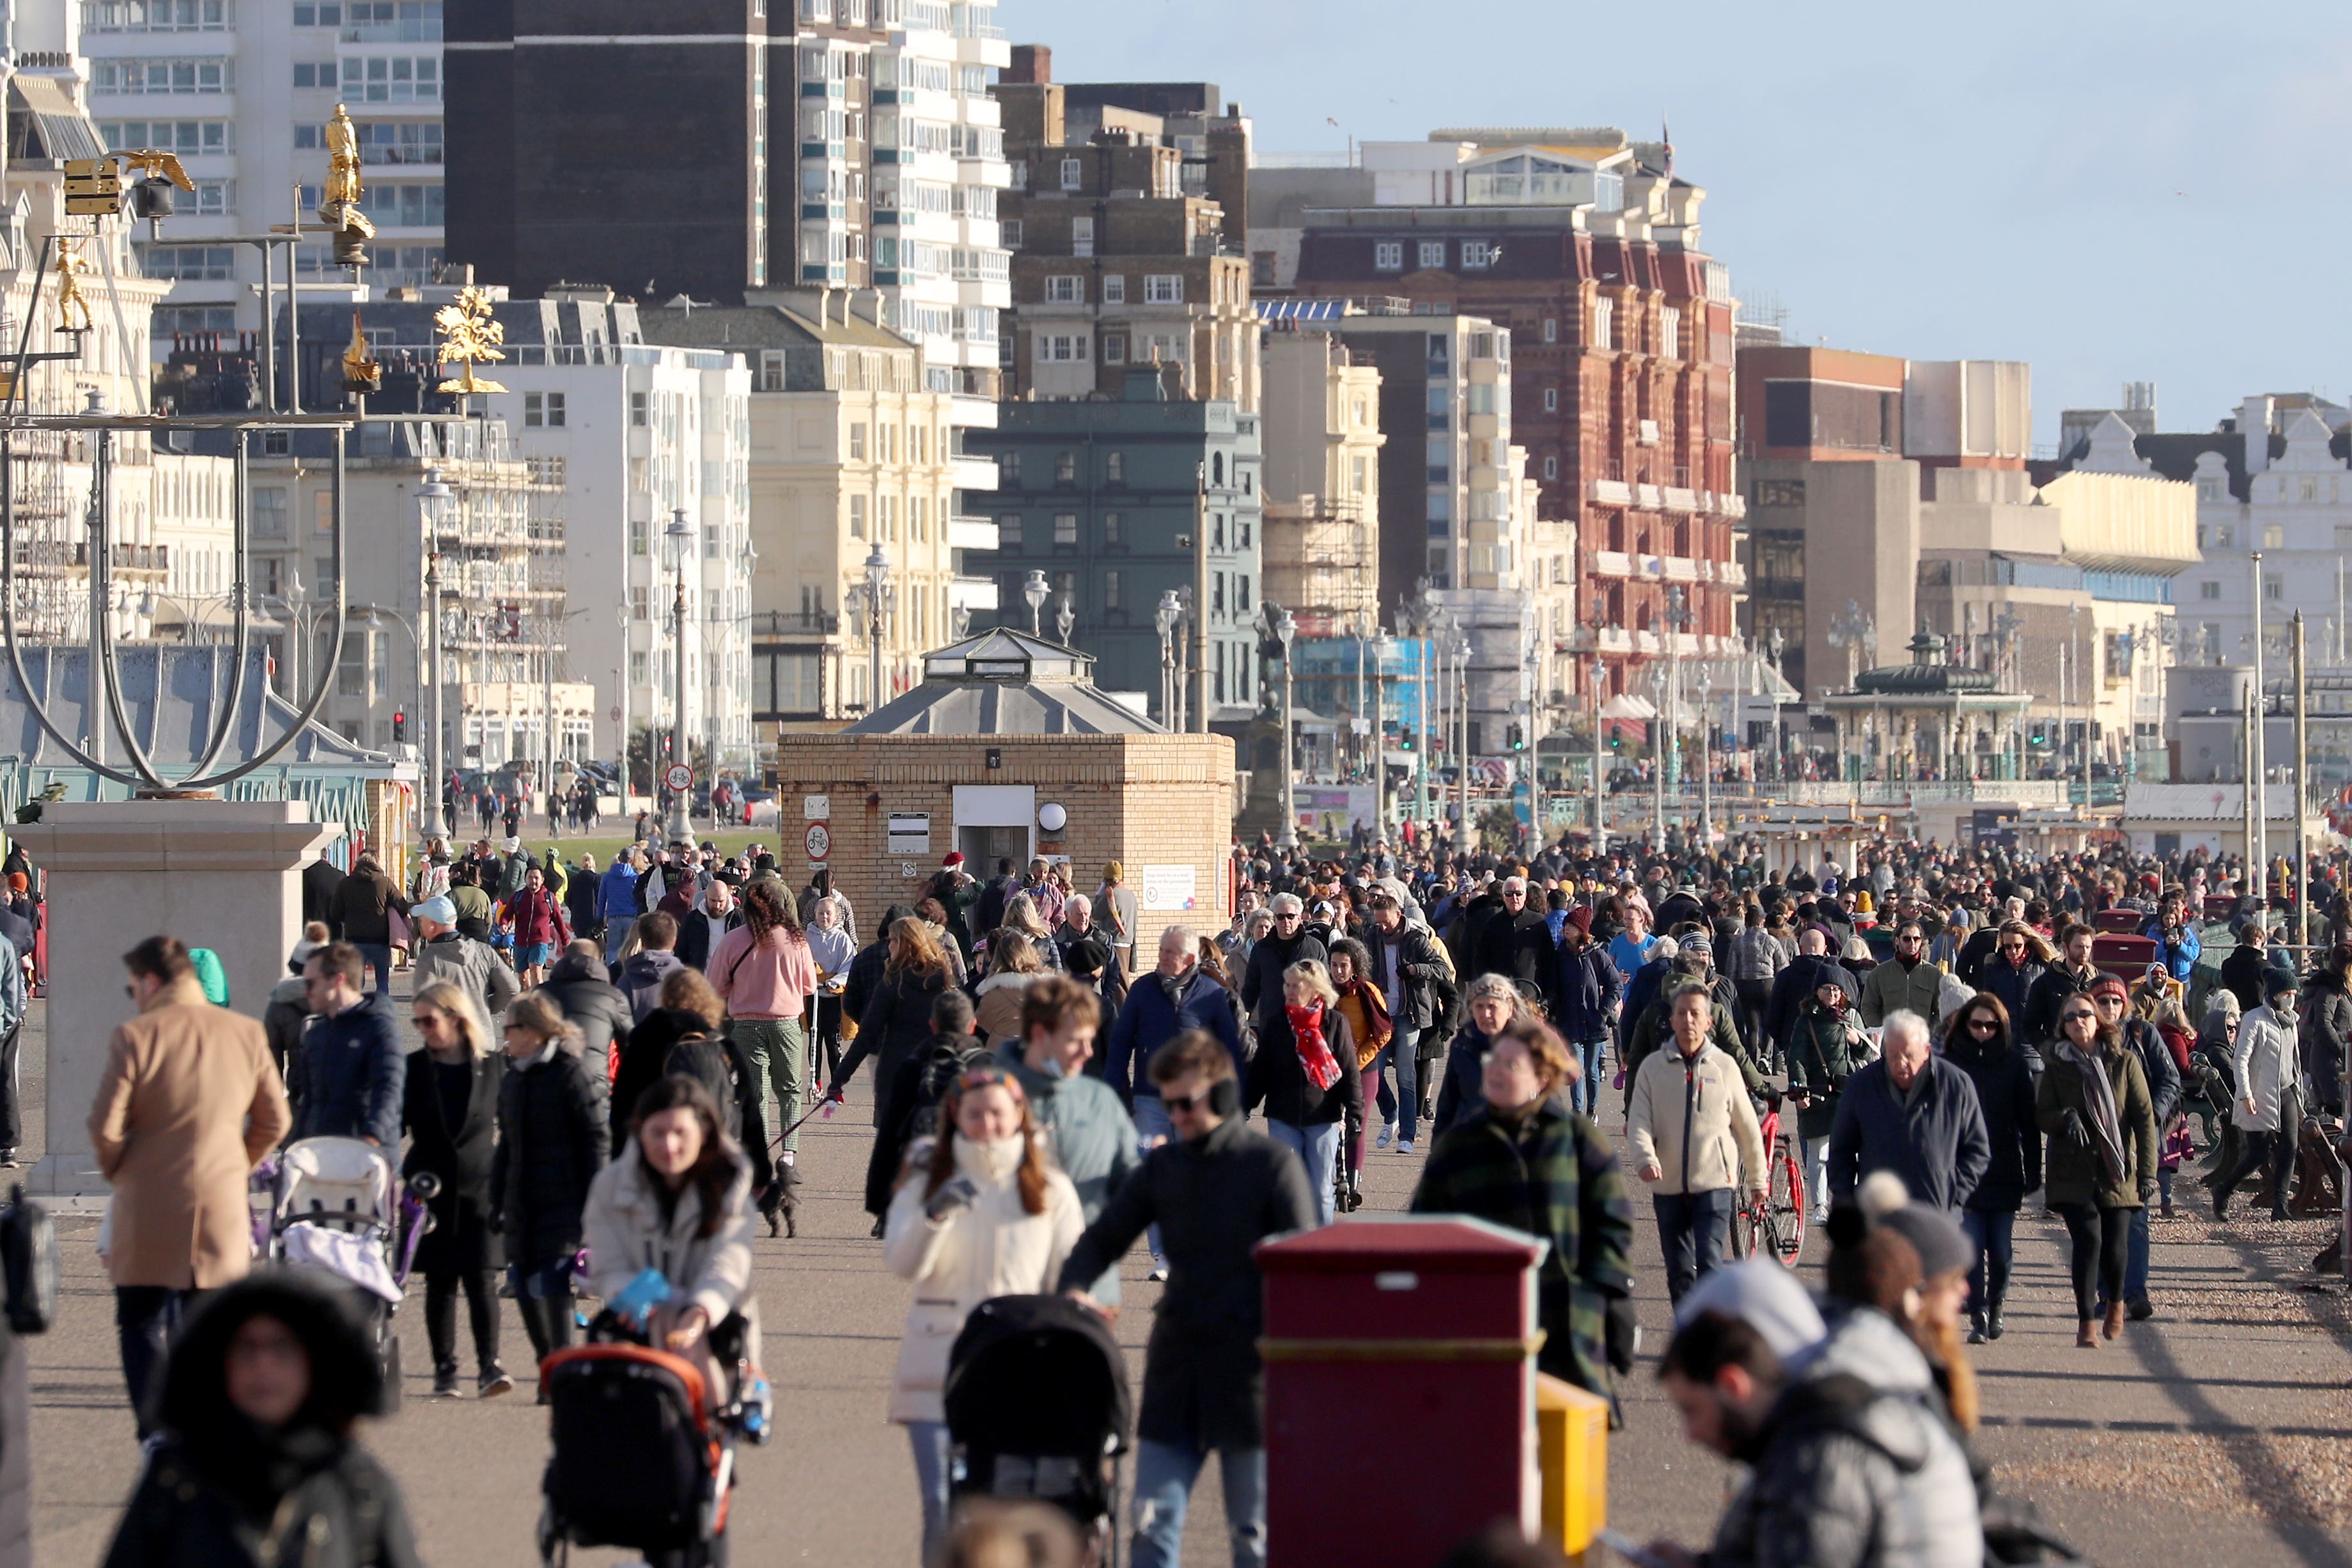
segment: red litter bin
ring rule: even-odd
[[[1500,1519],[1535,1534],[1541,1498],[1536,1437],[1537,1269],[1548,1244],[1492,1224],[1463,1218],[1402,1217],[1357,1219],[1262,1244],[1255,1253],[1265,1281],[1268,1568],[1430,1563]],[[1410,1485],[1398,1468],[1394,1431],[1413,1432]]]

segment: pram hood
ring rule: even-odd
[[[1058,1295],[1003,1296],[983,1301],[971,1312],[951,1350],[942,1404],[950,1435],[958,1445],[1001,1453],[1067,1456],[1087,1460],[1126,1448],[1132,1423],[1132,1406],[1124,1354],[1101,1317],[1077,1302]]]
[[[389,1229],[395,1222],[393,1165],[387,1155],[360,1137],[322,1136],[299,1140],[286,1146],[279,1159],[276,1186],[274,1226],[280,1230],[294,1221],[347,1225],[363,1222]]]

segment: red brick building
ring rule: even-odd
[[[1679,585],[1689,612],[1682,653],[1703,657],[1736,648],[1735,605],[1746,583],[1735,538],[1746,512],[1734,476],[1734,308],[1727,270],[1697,249],[1701,189],[1673,174],[1670,147],[1629,141],[1621,131],[1591,130],[1438,131],[1424,143],[1368,143],[1347,190],[1373,186],[1373,205],[1306,206],[1294,287],[1304,296],[1407,298],[1415,312],[1475,314],[1512,329],[1512,441],[1527,449],[1545,514],[1578,519],[1579,601],[1585,625],[1570,644],[1579,654],[1597,653],[1613,671],[1663,651],[1669,591]]]

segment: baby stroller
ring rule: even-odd
[[[391,1160],[382,1150],[358,1137],[323,1136],[297,1141],[282,1150],[272,1170],[268,1251],[272,1259],[290,1266],[319,1269],[349,1283],[363,1303],[385,1383],[385,1415],[398,1409],[401,1393],[401,1354],[394,1321],[417,1241],[431,1223],[424,1206],[437,1189],[437,1178],[421,1172],[404,1194]]]
[[[1091,1535],[1090,1563],[1113,1564],[1117,1554],[1118,1456],[1127,1448],[1133,1414],[1123,1354],[1100,1316],[1060,1295],[1004,1296],[983,1301],[971,1313],[951,1351],[942,1403],[951,1440],[951,1497],[1029,1498],[1058,1505]]]
[[[711,1361],[725,1369],[725,1389],[712,1388],[696,1362],[649,1343],[629,1317],[627,1301],[615,1301],[588,1327],[589,1343],[556,1351],[541,1365],[541,1386],[550,1408],[552,1446],[542,1485],[545,1499],[538,1536],[543,1563],[567,1563],[570,1545],[620,1546],[638,1551],[659,1568],[704,1568],[726,1530],[737,1440],[744,1436],[762,1444],[772,1438],[769,1385],[749,1364],[742,1317],[731,1317],[710,1332]],[[654,1297],[667,1296],[664,1281]]]

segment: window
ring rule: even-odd
[[[2199,588],[2200,600],[2209,601],[2221,600],[2221,584],[2214,580],[2200,582]]]
[[[2276,601],[2283,598],[2283,580],[2278,575],[2265,573],[2263,580],[2263,592],[2264,600]]]
[[[234,90],[234,61],[222,57],[184,57],[159,59],[100,59],[90,62],[92,92],[147,96],[218,95]]]
[[[1123,485],[1125,481],[1124,451],[1114,450],[1108,453],[1106,458],[1106,477],[1108,484]]]
[[[1180,275],[1147,275],[1145,278],[1145,302],[1150,304],[1181,303],[1183,299],[1183,277]]]
[[[235,147],[234,121],[223,120],[102,121],[98,126],[100,138],[110,148],[153,149],[172,152],[182,157],[234,152]]]
[[[1107,546],[1117,547],[1123,544],[1123,517],[1119,512],[1108,512],[1103,515],[1103,530],[1104,541]]]
[[[331,89],[336,84],[336,67],[333,61],[320,62],[296,62],[292,68],[294,89],[304,89],[322,88]]]
[[[1402,270],[1403,266],[1403,243],[1396,241],[1376,242],[1374,248],[1374,263],[1376,270],[1394,272]]]
[[[1101,356],[1104,364],[1120,364],[1125,362],[1127,358],[1127,337],[1123,334],[1107,334],[1100,340]]]
[[[201,281],[227,281],[234,277],[235,250],[228,246],[137,245],[133,247],[142,273],[149,278]]]
[[[1127,277],[1123,275],[1108,275],[1101,279],[1101,299],[1103,304],[1124,305],[1127,300]]]
[[[285,538],[289,528],[287,523],[288,511],[286,492],[280,488],[260,488],[253,491],[254,529],[258,537],[268,538]]]
[[[1090,215],[1078,215],[1072,218],[1071,236],[1072,255],[1082,258],[1094,256],[1095,234],[1095,219]]]
[[[999,537],[999,548],[1001,551],[1016,551],[1023,548],[1023,517],[1016,514],[1001,515],[998,520]]]
[[[1610,349],[1615,346],[1613,340],[1613,300],[1604,298],[1595,302],[1592,341],[1594,348]]]
[[[1105,571],[1103,575],[1103,605],[1106,610],[1115,610],[1121,607],[1121,572],[1115,568]]]
[[[1465,270],[1484,270],[1489,267],[1495,248],[1488,242],[1466,240],[1462,243],[1461,267]]]
[[[81,30],[91,33],[222,31],[232,23],[230,0],[86,0],[81,8]],[[308,14],[327,13],[327,26],[340,25],[340,7],[335,5],[315,5],[301,3],[294,7],[296,26],[312,26]]]
[[[1021,476],[1021,455],[1018,450],[1008,450],[997,455],[1000,484],[1010,486],[1018,485]]]
[[[2298,501],[2308,503],[2316,502],[2318,498],[2318,489],[2316,476],[2305,476],[2299,479]]]
[[[346,57],[341,60],[341,93],[348,103],[432,103],[440,101],[439,82],[440,59],[435,56]]]
[[[1053,334],[1039,333],[1034,335],[1034,357],[1041,362],[1083,362],[1088,359],[1088,340],[1086,335]]]
[[[2284,529],[2282,524],[2266,524],[2263,528],[2263,547],[2266,551],[2284,549]]]
[[[1053,544],[1057,548],[1076,548],[1078,543],[1078,521],[1076,514],[1055,514],[1053,524]]]
[[[1554,455],[1547,455],[1543,461],[1542,474],[1545,480],[1555,480],[1559,477],[1558,465],[1558,457]]]
[[[1558,389],[1551,387],[1548,387],[1543,390],[1542,405],[1546,413],[1558,412]]]
[[[648,392],[634,390],[630,394],[630,425],[635,428],[646,428],[648,423]]]
[[[2219,548],[2234,548],[2234,526],[2230,524],[2216,524],[2212,531],[2214,545]]]
[[[1418,242],[1418,265],[1423,268],[1443,268],[1445,264],[1445,243],[1442,240]]]
[[[334,527],[335,496],[331,490],[321,489],[313,493],[313,522],[314,533],[321,535],[332,534]],[[329,563],[314,580],[320,585],[331,580],[332,571]]]
[[[1066,192],[1081,190],[1083,182],[1083,162],[1079,158],[1065,158],[1060,161],[1060,188]]]
[[[1681,357],[1681,313],[1677,307],[1663,307],[1661,312],[1661,337],[1660,352],[1663,357],[1677,359]]]
[[[1542,341],[1548,344],[1556,342],[1558,323],[1556,319],[1547,317],[1542,323]]]
[[[1074,452],[1064,451],[1057,455],[1055,464],[1055,483],[1065,485],[1076,483],[1076,463]]]
[[[1082,303],[1084,299],[1084,281],[1081,277],[1064,275],[1048,276],[1045,280],[1045,301],[1050,303]]]
[[[865,539],[867,536],[867,497],[862,495],[852,495],[848,499],[850,534],[853,538]]]
[[[851,461],[865,462],[866,452],[866,425],[860,421],[850,424],[848,441],[849,457]]]
[[[559,392],[525,392],[524,397],[524,423],[527,428],[562,428],[566,423],[566,394]]]

